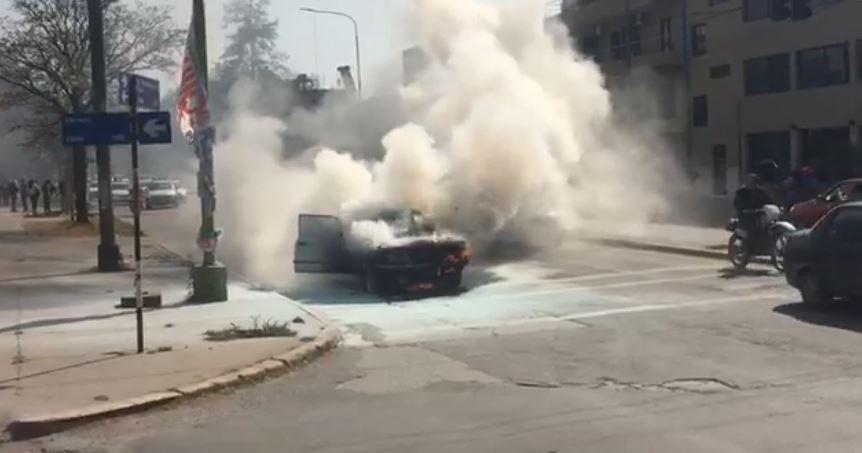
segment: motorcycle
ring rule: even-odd
[[[726,229],[732,232],[728,245],[728,257],[736,270],[744,270],[753,258],[763,256],[769,256],[774,267],[780,272],[784,272],[784,252],[787,241],[787,236],[797,228],[791,223],[782,219],[784,213],[777,205],[767,205],[760,209],[743,211],[740,216],[731,219]]]

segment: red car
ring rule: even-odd
[[[842,181],[833,186],[813,199],[793,205],[789,214],[790,219],[797,227],[810,228],[820,219],[836,206],[852,201],[862,201],[862,178],[855,178]]]

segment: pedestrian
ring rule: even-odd
[[[45,215],[51,215],[51,202],[52,198],[56,193],[56,187],[50,179],[46,179],[42,186],[42,195]]]
[[[22,206],[22,212],[26,214],[29,210],[28,205],[29,207],[29,187],[28,183],[26,179],[22,178],[19,182],[19,186],[21,202]]]
[[[17,212],[17,207],[18,195],[20,190],[17,181],[13,179],[9,182],[8,187],[8,191],[11,207],[11,212]]]
[[[35,218],[37,215],[37,210],[39,199],[41,195],[41,191],[39,185],[32,178],[28,183],[28,192],[30,199],[30,205],[32,210],[32,214]]]

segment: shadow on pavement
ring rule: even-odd
[[[741,277],[758,277],[773,276],[777,275],[777,271],[770,269],[754,269],[748,268],[740,270],[731,267],[721,268],[718,272],[720,277],[720,278],[729,280]]]
[[[837,301],[818,307],[809,306],[801,302],[791,303],[780,305],[773,309],[774,312],[786,315],[794,318],[800,321],[812,324],[842,329],[859,333],[862,333],[862,304],[848,301]]]
[[[384,298],[366,293],[364,282],[361,276],[351,275],[305,275],[297,276],[293,286],[277,290],[283,295],[297,302],[313,305],[341,305],[386,303],[416,301],[441,297],[455,297],[475,289],[501,280],[499,277],[482,267],[467,267],[464,272],[462,285],[458,294],[441,294],[433,291],[399,295],[392,297]]]

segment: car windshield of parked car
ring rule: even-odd
[[[169,190],[173,189],[173,185],[169,182],[154,182],[149,184],[148,183],[147,188],[152,191],[159,190]]]

